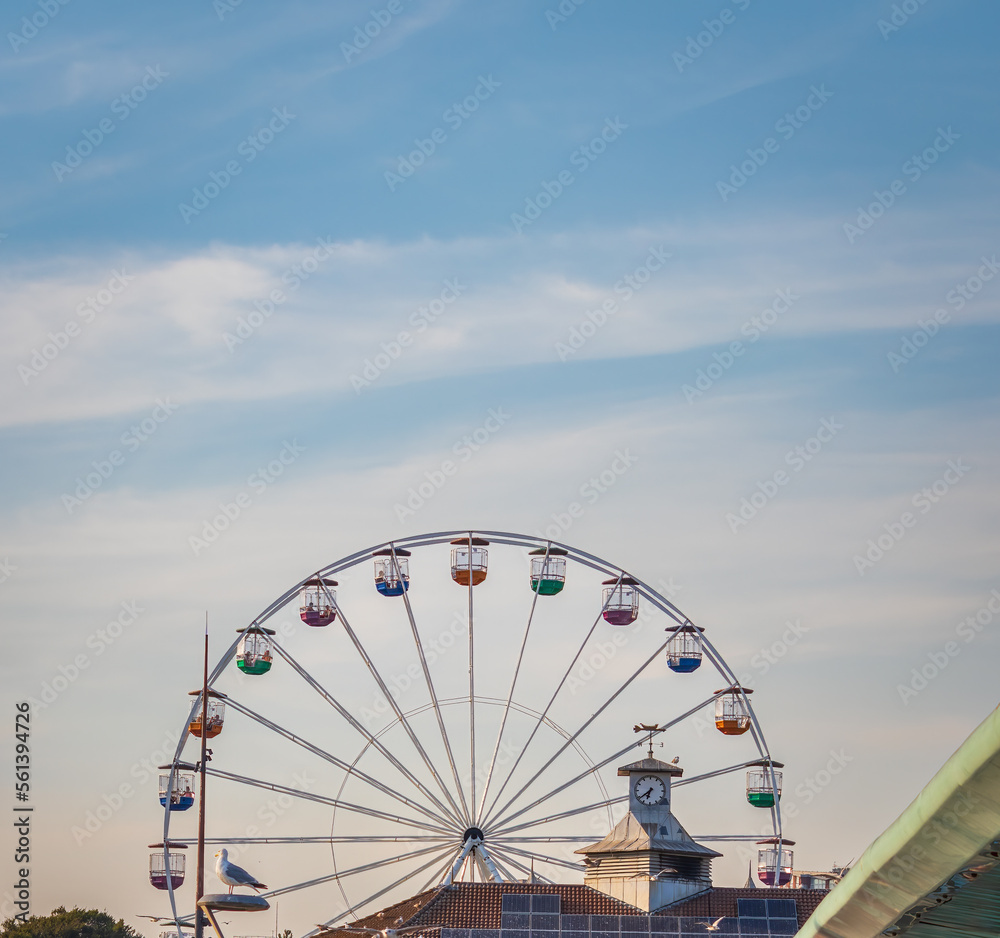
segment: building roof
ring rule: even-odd
[[[957,938],[976,938],[1000,934],[1000,904],[996,891],[1000,883],[1000,707],[972,733],[905,810],[865,851],[802,930],[803,938],[818,938],[854,934],[882,934],[913,938],[945,934]]]
[[[663,762],[654,758],[645,758],[625,766],[619,767],[617,771],[618,776],[626,776],[633,772],[643,771],[664,773],[679,776],[683,775],[683,769],[675,764]]]
[[[652,851],[685,856],[717,857],[721,854],[690,839],[667,838],[651,832],[663,830],[658,824],[642,824],[631,814],[627,814],[604,839],[598,842],[579,849],[574,852],[581,854],[636,852]],[[677,822],[674,825],[680,833],[685,833]]]
[[[356,920],[351,925],[376,928],[404,928],[447,887],[439,886],[389,906],[384,909]],[[358,938],[360,932],[349,929],[328,929],[323,932],[324,938]]]
[[[400,929],[422,925],[428,930],[420,934],[432,935],[435,928],[501,928],[502,895],[506,893],[556,894],[561,896],[561,914],[580,915],[618,915],[645,914],[641,910],[584,885],[534,884],[515,882],[493,883],[461,883],[436,887],[351,923],[363,927]],[[360,932],[349,929],[333,929],[324,933],[324,938],[358,938]]]
[[[762,887],[754,888],[714,887],[698,895],[658,910],[653,914],[677,916],[695,916],[713,919],[720,917],[736,917],[738,913],[737,899],[790,899],[795,901],[798,915],[798,923],[800,928],[829,893],[825,890]]]
[[[352,925],[380,929],[420,928],[419,933],[409,932],[410,937],[438,938],[441,928],[474,928],[497,929],[501,927],[502,895],[507,894],[553,894],[561,896],[561,915],[648,915],[644,911],[584,885],[552,884],[533,884],[518,882],[490,883],[468,883],[462,882],[429,890],[357,920]],[[721,916],[736,917],[738,913],[737,899],[789,899],[795,902],[800,928],[828,893],[823,890],[779,888],[743,888],[713,887],[698,895],[654,911],[652,915],[687,916],[714,919]],[[352,929],[332,929],[323,933],[323,938],[363,938],[363,933]]]

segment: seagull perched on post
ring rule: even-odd
[[[256,890],[267,888],[265,884],[258,882],[252,874],[228,860],[228,851],[224,848],[215,855],[217,859],[215,871],[220,880],[229,887],[229,894],[233,894],[233,887],[243,885],[251,887]]]

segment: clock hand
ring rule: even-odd
[[[641,797],[641,799],[644,799],[650,796],[653,792],[653,787],[651,786]]]

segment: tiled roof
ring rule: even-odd
[[[562,914],[607,915],[642,914],[634,907],[583,885],[555,885],[508,882],[504,883],[457,883],[450,886],[441,886],[402,901],[352,923],[362,927],[403,929],[412,926],[425,926],[428,930],[419,934],[432,936],[435,928],[500,928],[501,920],[502,895],[506,893],[559,894]],[[347,929],[325,931],[324,938],[359,938],[359,932]]]
[[[715,918],[722,916],[729,917],[737,917],[737,899],[790,899],[795,901],[797,909],[799,926],[801,927],[823,899],[829,894],[827,890],[776,888],[747,888],[715,887],[698,895],[659,910],[655,914],[662,914],[674,916],[695,916]]]
[[[438,893],[446,887],[440,886],[401,901],[375,913],[363,917],[350,924],[364,927],[377,928],[404,928],[423,909],[434,900]],[[358,938],[366,933],[348,929],[336,929],[323,932],[323,938]],[[428,931],[428,936],[435,933]]]
[[[558,894],[561,898],[561,914],[608,915],[639,914],[636,908],[584,885],[552,885],[517,883],[459,883],[443,889],[436,901],[425,906],[408,924],[417,925],[437,925],[454,928],[500,928],[502,899],[504,893]]]
[[[647,915],[641,910],[584,885],[505,883],[457,883],[450,886],[440,886],[397,903],[352,923],[363,927],[400,929],[423,925],[419,935],[434,938],[440,928],[476,928],[499,929],[501,924],[502,895],[506,893],[558,894],[561,898],[561,914],[566,915]],[[760,899],[765,898],[791,899],[796,902],[800,927],[828,893],[824,890],[717,887],[652,913],[675,916],[736,917],[738,898]],[[349,929],[339,929],[324,933],[324,938],[364,938],[361,932]]]

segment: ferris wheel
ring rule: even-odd
[[[792,859],[780,827],[781,763],[773,761],[746,688],[699,627],[654,588],[616,565],[564,544],[525,535],[488,531],[452,531],[402,538],[356,552],[306,575],[244,626],[207,676],[207,695],[195,690],[173,761],[161,768],[162,842],[151,845],[150,882],[167,892],[174,922],[189,920],[194,896],[185,898],[186,851],[198,842],[191,828],[200,765],[186,744],[212,740],[205,772],[209,805],[204,841],[208,857],[220,850],[254,860],[253,874],[270,884],[263,897],[308,898],[310,920],[328,925],[359,917],[436,885],[457,880],[554,882],[583,871],[576,849],[603,837],[629,797],[614,784],[616,767],[637,745],[632,730],[644,732],[643,745],[671,745],[693,772],[673,786],[704,784],[729,795],[736,773],[747,772],[729,812],[711,811],[734,829],[694,832],[695,839],[757,842],[759,878],[767,885],[783,885],[790,878]]]

